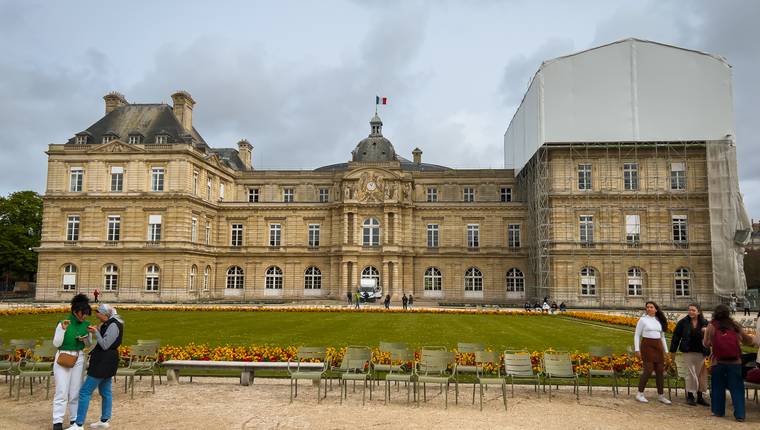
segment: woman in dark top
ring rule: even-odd
[[[710,351],[703,346],[703,335],[708,323],[697,304],[689,304],[688,309],[688,315],[678,322],[674,331],[669,350],[672,355],[680,351],[683,355],[684,363],[689,372],[685,380],[687,396],[686,400],[688,404],[693,406],[697,404],[710,406],[703,398],[707,388],[707,370],[705,366],[705,357]]]
[[[67,430],[78,430],[83,429],[89,403],[93,392],[97,387],[102,398],[102,411],[100,421],[90,424],[91,428],[109,428],[112,408],[112,395],[111,390],[112,378],[116,373],[119,362],[118,348],[122,342],[124,321],[112,306],[105,304],[100,304],[96,311],[96,316],[101,322],[99,327],[90,326],[89,331],[95,335],[96,345],[90,353],[90,362],[87,371],[87,377],[79,393],[79,404],[75,423]]]

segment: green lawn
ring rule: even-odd
[[[379,341],[407,342],[410,346],[439,345],[453,347],[458,342],[478,342],[495,348],[512,347],[526,347],[532,350],[555,349],[585,351],[590,345],[610,345],[618,352],[624,352],[627,345],[632,344],[632,331],[624,328],[590,324],[575,320],[554,316],[456,314],[319,312],[258,312],[124,311],[125,327],[125,344],[133,343],[137,339],[160,338],[163,344],[182,345],[192,342],[213,345],[233,344],[310,345],[340,346],[351,345],[377,345]],[[6,341],[13,338],[52,338],[55,325],[65,314],[0,316],[0,338]]]

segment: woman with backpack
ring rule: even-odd
[[[688,314],[677,323],[670,345],[670,352],[672,356],[679,351],[683,354],[683,361],[688,371],[685,381],[687,396],[686,400],[687,404],[694,406],[698,404],[709,407],[703,396],[707,388],[707,370],[705,366],[705,356],[709,354],[709,350],[704,347],[702,343],[704,332],[708,324],[697,304],[692,303],[688,307]]]
[[[730,392],[734,411],[734,416],[737,421],[743,422],[745,418],[744,382],[742,378],[741,351],[740,343],[753,344],[753,337],[744,332],[741,326],[731,318],[731,311],[728,306],[721,304],[714,309],[712,320],[705,331],[703,339],[703,345],[712,349],[711,363],[712,389],[711,409],[714,416],[721,417],[725,415],[725,392],[727,388]]]
[[[636,400],[643,403],[649,403],[643,393],[653,370],[656,377],[656,384],[659,401],[664,404],[671,404],[670,400],[664,396],[664,371],[665,355],[667,348],[665,334],[668,328],[668,323],[664,314],[655,302],[650,301],[646,303],[646,314],[639,319],[635,330],[634,343],[636,357],[640,358],[644,362],[639,382]]]

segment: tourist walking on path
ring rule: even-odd
[[[745,316],[751,316],[751,299],[750,301],[749,297],[745,297],[743,301],[744,315]]]
[[[348,290],[347,295],[347,301],[350,306],[352,303],[352,298],[353,296],[350,290],[349,292]]]
[[[85,294],[77,294],[72,298],[70,315],[66,319],[59,322],[56,327],[53,339],[53,345],[58,349],[53,367],[53,373],[55,381],[55,393],[53,403],[53,430],[63,430],[63,422],[66,411],[66,406],[68,402],[70,425],[76,420],[79,397],[85,358],[83,350],[85,346],[90,344],[90,335],[88,331],[89,323],[86,319],[91,313],[90,301]]]
[[[358,309],[360,308],[360,294],[358,289],[354,294],[355,308]]]
[[[665,354],[667,347],[665,335],[668,325],[666,317],[655,302],[649,301],[646,305],[646,314],[641,317],[637,324],[634,337],[635,355],[644,362],[636,396],[636,400],[643,403],[649,402],[643,394],[653,370],[656,377],[656,384],[659,402],[666,404],[672,404],[664,395],[664,372]]]
[[[409,297],[408,295],[407,307],[410,311],[412,309],[413,301],[413,295],[410,293]]]
[[[96,288],[93,292],[94,300],[95,303],[98,303],[98,299],[100,295],[100,293],[99,289]]]
[[[390,302],[391,300],[390,295],[386,295],[385,299],[384,300],[384,305],[385,309],[389,309]]]
[[[118,368],[119,360],[118,348],[122,343],[124,321],[112,306],[105,304],[100,304],[95,315],[101,323],[98,327],[90,326],[89,331],[95,335],[96,344],[90,354],[90,359],[86,379],[79,392],[79,403],[75,423],[67,430],[82,430],[85,421],[90,400],[93,392],[97,388],[102,399],[100,420],[91,424],[91,428],[109,428],[112,410],[112,379],[115,375]]]
[[[737,295],[734,293],[732,293],[730,299],[730,314],[733,315],[735,314],[737,309],[738,299]]]
[[[672,355],[680,351],[683,355],[683,361],[688,371],[685,381],[685,389],[687,393],[686,403],[693,406],[697,404],[710,406],[704,399],[704,394],[707,389],[707,370],[705,366],[705,357],[710,351],[703,346],[702,340],[708,323],[697,304],[689,304],[688,309],[688,314],[678,322],[674,331],[669,350]]]
[[[402,307],[405,311],[407,309],[408,305],[408,299],[406,295],[407,294],[403,294],[402,299]]]
[[[741,351],[740,343],[751,344],[755,343],[753,337],[744,332],[741,326],[730,317],[730,310],[725,304],[719,304],[714,310],[712,320],[705,331],[703,341],[705,347],[712,348],[711,365],[712,384],[711,395],[711,408],[713,416],[724,417],[726,405],[725,396],[726,388],[730,392],[733,406],[735,420],[742,422],[745,418],[745,411],[744,382],[742,378]]]

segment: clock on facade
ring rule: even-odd
[[[366,187],[368,191],[374,191],[377,187],[376,183],[372,181],[371,181],[367,183]]]

